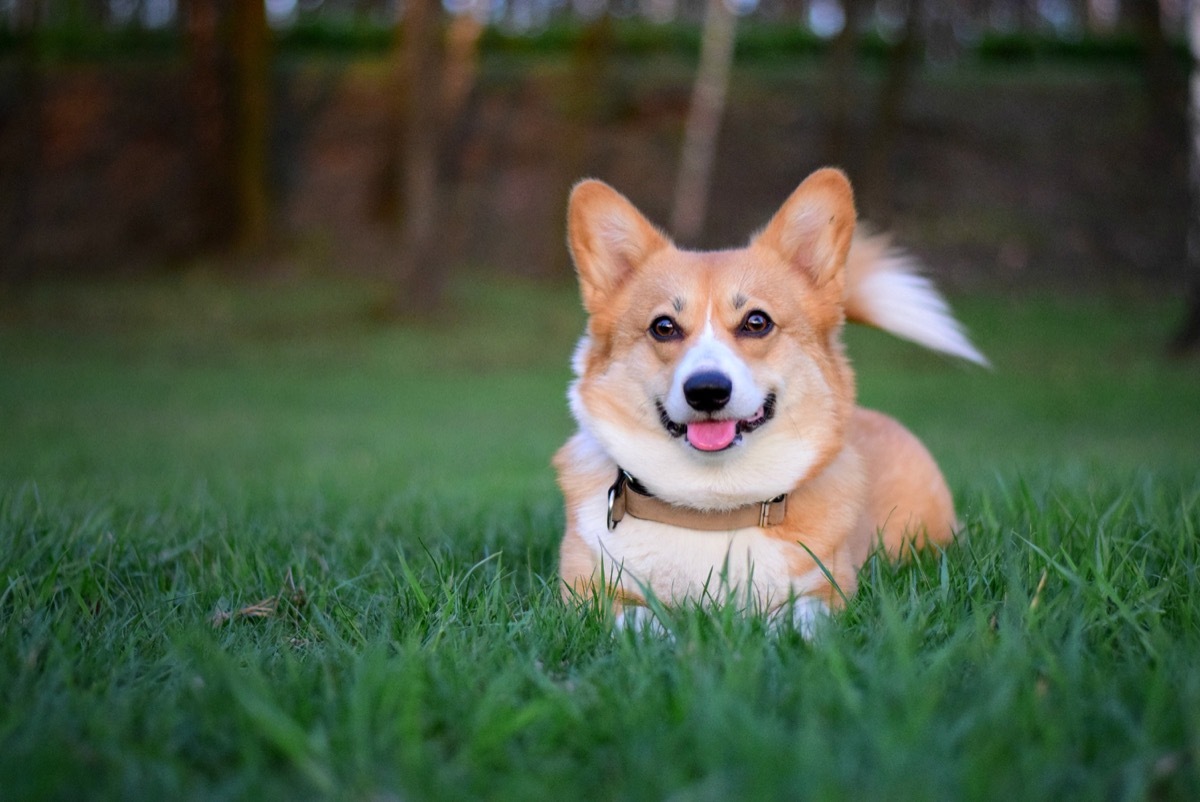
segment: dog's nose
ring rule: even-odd
[[[692,375],[684,382],[683,389],[686,401],[693,409],[703,412],[713,412],[721,409],[730,401],[732,390],[732,381],[723,373],[716,371],[701,371]]]

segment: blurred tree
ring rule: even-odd
[[[404,6],[404,19],[399,53],[403,104],[403,114],[400,198],[402,305],[410,311],[425,309],[437,301],[442,293],[442,264],[437,263],[437,228],[441,198],[438,183],[438,91],[440,35],[441,26],[439,0],[408,0]]]
[[[229,187],[232,180],[228,157],[229,141],[225,90],[228,54],[220,36],[222,9],[220,0],[186,0],[183,6],[183,19],[189,66],[188,91],[193,133],[192,160],[194,195],[201,245],[212,247],[227,243],[234,228],[233,206],[229,201]]]
[[[1184,322],[1169,344],[1170,352],[1179,354],[1196,349],[1200,342],[1200,288],[1197,284],[1197,264],[1200,259],[1200,169],[1197,165],[1197,138],[1196,79],[1195,58],[1199,44],[1196,40],[1195,21],[1197,1],[1190,4],[1188,29],[1193,58],[1190,93],[1188,87],[1188,77],[1179,67],[1164,31],[1161,3],[1153,0],[1131,3],[1133,21],[1145,51],[1144,78],[1150,102],[1149,147],[1155,152],[1165,152],[1181,133],[1189,138],[1189,187],[1190,209],[1186,210],[1184,282],[1185,302],[1188,308]],[[1179,124],[1181,118],[1189,121],[1181,132]]]
[[[1164,31],[1161,5],[1158,0],[1142,0],[1132,3],[1135,27],[1145,50],[1144,75],[1151,102],[1151,110],[1155,117],[1154,123],[1156,130],[1165,133],[1175,128],[1175,124],[1185,103],[1183,89],[1185,81]]]
[[[616,39],[610,14],[602,13],[586,24],[571,49],[569,75],[564,87],[562,129],[554,150],[557,163],[555,185],[559,194],[553,205],[556,210],[565,209],[570,188],[584,176],[589,167],[588,159],[595,135],[604,121],[606,106],[615,93],[610,90],[613,47]],[[568,254],[560,226],[544,226],[544,242],[538,244],[538,252],[534,254],[535,272],[540,268],[551,274],[560,274],[567,268]]]
[[[0,280],[19,281],[27,275],[30,266],[20,248],[21,236],[29,224],[36,173],[41,159],[42,105],[42,76],[38,58],[35,30],[42,13],[42,0],[17,0],[10,11],[10,26],[19,46],[15,54],[14,95],[19,100],[10,111],[6,134],[0,141],[0,162],[12,167],[0,172],[0,243],[4,243],[4,258],[0,259]]]
[[[444,286],[443,265],[438,257],[438,228],[442,203],[438,156],[441,62],[441,3],[437,0],[410,0],[405,4],[395,58],[400,87],[400,165],[398,193],[401,236],[398,271],[398,289],[394,302],[396,312],[410,313],[428,310],[439,302]]]
[[[725,110],[727,90],[734,51],[736,18],[724,0],[708,0],[705,14],[699,63],[694,83],[675,189],[671,226],[673,235],[687,243],[694,243],[701,233],[705,219],[710,180],[720,122]]]
[[[1086,0],[1085,4],[1086,22],[1088,33],[1095,36],[1111,33],[1117,23],[1119,12],[1119,0]]]
[[[1190,204],[1187,234],[1185,277],[1188,307],[1184,322],[1171,343],[1172,351],[1178,354],[1200,350],[1200,2],[1192,1],[1188,13],[1188,37],[1192,58],[1189,94],[1189,182]]]
[[[396,191],[400,240],[394,295],[389,312],[406,315],[427,313],[439,306],[446,285],[449,251],[444,237],[450,225],[447,219],[449,208],[445,177],[455,153],[453,139],[476,84],[478,69],[478,46],[483,26],[470,12],[454,17],[445,40],[441,0],[409,0],[404,7],[394,58],[399,88],[399,166]]]
[[[446,36],[446,55],[443,110],[439,136],[441,172],[447,187],[445,209],[446,222],[443,226],[442,241],[450,246],[443,251],[444,265],[462,258],[466,244],[470,240],[469,218],[470,192],[463,186],[462,159],[471,131],[472,113],[479,100],[480,42],[484,29],[484,0],[471,0],[472,7],[452,17]]]
[[[256,250],[266,243],[269,221],[268,169],[270,95],[270,37],[264,0],[234,0],[232,18],[234,89],[236,96],[236,110],[233,128],[234,142],[233,150],[237,220],[237,246],[243,250]]]
[[[443,114],[447,125],[452,126],[459,121],[472,93],[476,88],[479,71],[479,44],[484,28],[481,18],[473,10],[453,16],[447,34],[447,51],[445,72]]]
[[[824,158],[826,163],[846,167],[851,154],[852,117],[857,85],[857,56],[861,20],[865,10],[866,0],[842,0],[843,24],[833,43],[829,58],[827,83],[826,106],[827,126]]]
[[[892,180],[890,163],[896,140],[900,133],[901,113],[920,50],[921,26],[924,10],[922,0],[908,0],[903,32],[900,39],[890,52],[886,74],[880,90],[874,123],[867,146],[866,165],[862,181],[863,187],[861,209],[877,223],[886,224],[891,211]]]
[[[263,0],[185,0],[183,16],[190,68],[189,89],[194,135],[193,167],[202,242],[209,246],[254,250],[265,244],[269,223],[268,162],[269,134],[269,34]]]

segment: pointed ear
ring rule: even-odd
[[[840,275],[846,260],[856,223],[856,212],[850,183],[842,171],[832,168],[823,168],[811,174],[791,195],[755,240],[755,244],[772,249],[791,264],[807,273],[819,288]]]
[[[585,309],[592,314],[602,307],[607,298],[652,254],[670,245],[670,241],[641,214],[626,198],[605,183],[595,180],[586,180],[576,185],[571,193],[568,206],[568,242],[579,279]]]

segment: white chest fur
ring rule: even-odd
[[[606,524],[607,490],[590,495],[577,509],[576,530],[600,560],[606,583],[641,597],[648,587],[659,600],[672,605],[683,601],[720,602],[730,600],[767,612],[790,599],[812,591],[823,579],[818,568],[793,578],[790,568],[802,547],[769,536],[757,527],[724,532],[696,531],[626,516],[611,532]]]

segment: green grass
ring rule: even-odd
[[[553,574],[562,514],[547,459],[570,430],[563,397],[569,353],[582,322],[573,290],[466,280],[443,317],[407,328],[369,322],[370,287],[324,280],[235,282],[198,275],[146,283],[38,285],[0,312],[0,799],[341,798],[372,800],[437,798],[1198,799],[1200,782],[1200,373],[1158,357],[1178,308],[1161,300],[967,299],[957,304],[996,370],[960,367],[869,331],[850,336],[864,402],[896,414],[923,437],[946,468],[968,530],[962,544],[898,568],[876,559],[865,565],[860,593],[816,643],[766,632],[761,621],[683,610],[671,618],[674,640],[611,635],[602,616],[559,603]],[[274,614],[253,618],[238,611],[274,597]]]

